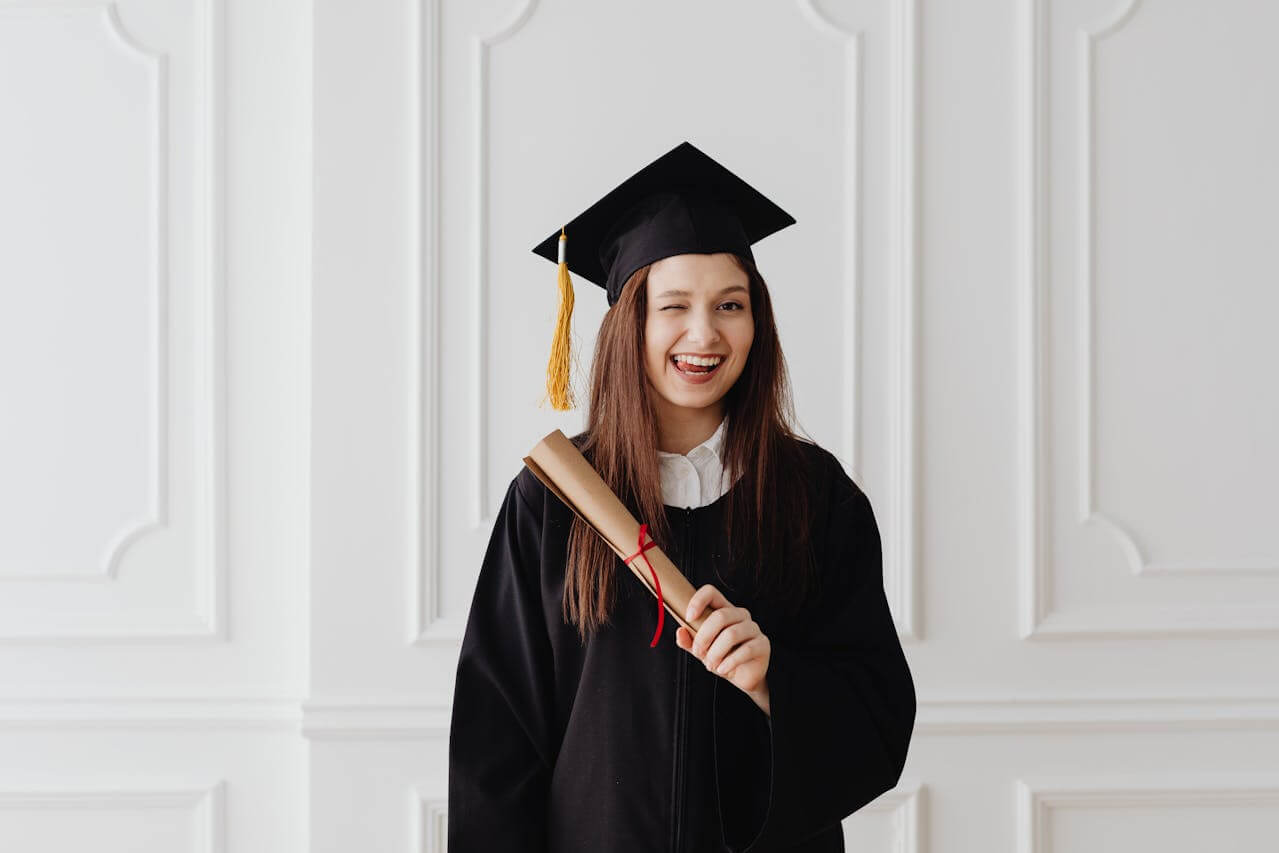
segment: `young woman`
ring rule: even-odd
[[[449,853],[476,851],[752,851],[843,851],[841,820],[898,783],[917,711],[914,686],[883,592],[880,536],[870,502],[832,454],[793,433],[786,373],[767,289],[749,245],[795,220],[701,152],[685,142],[626,181],[534,251],[554,261],[569,237],[575,249],[561,265],[605,288],[610,308],[599,330],[591,373],[587,429],[572,440],[697,590],[685,617],[707,616],[696,636],[671,620],[652,641],[657,603],[612,550],[525,468],[511,480],[475,588],[457,671],[449,746]]]

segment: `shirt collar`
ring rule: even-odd
[[[719,459],[722,465],[723,459],[723,444],[727,421],[726,414],[716,429],[709,438],[689,451],[686,455],[690,457],[710,453]],[[667,452],[658,450],[659,458],[666,459],[679,458],[682,454]]]

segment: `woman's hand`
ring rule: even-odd
[[[708,669],[724,678],[746,693],[768,714],[769,708],[766,676],[771,656],[771,643],[746,609],[733,606],[715,586],[708,584],[698,589],[690,600],[685,618],[693,622],[708,606],[713,610],[695,635],[682,625],[676,631],[676,644],[701,659]]]

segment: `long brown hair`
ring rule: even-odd
[[[748,276],[755,335],[742,372],[723,399],[728,420],[723,448],[725,469],[737,480],[726,496],[724,520],[729,546],[726,558],[731,577],[739,577],[750,566],[756,597],[793,612],[803,600],[815,574],[809,542],[805,457],[797,441],[793,403],[767,285],[755,265],[736,255],[730,255]],[[662,499],[656,411],[651,401],[644,361],[648,264],[632,274],[600,325],[591,370],[587,430],[571,439],[605,481],[638,518],[648,523],[651,537],[670,555],[671,535]],[[563,610],[565,621],[575,624],[582,639],[607,622],[615,601],[617,574],[630,572],[606,543],[575,515],[569,537]]]

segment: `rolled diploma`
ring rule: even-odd
[[[658,546],[654,545],[638,556],[640,524],[568,438],[558,428],[542,439],[522,460],[535,476],[608,544],[621,559],[637,554],[627,565],[653,596],[657,596],[645,556],[659,578],[664,606],[679,623],[696,634],[710,611],[692,623],[683,616],[695,591],[694,587]]]

